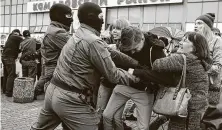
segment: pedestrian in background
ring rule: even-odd
[[[212,30],[214,22],[215,16],[215,14],[213,13],[208,13],[198,17],[195,22],[195,26],[194,30],[199,33],[203,35],[206,39],[210,50],[210,56],[212,57],[213,61],[212,67],[210,68],[208,72],[210,81],[209,93],[209,97],[208,100],[210,105],[204,117],[203,122],[209,126],[210,128],[212,124],[214,127],[218,127],[219,124],[217,123],[213,123],[214,118],[217,118],[217,116],[212,116],[208,117],[209,113],[207,112],[211,112],[210,113],[217,109],[216,106],[219,103],[221,91],[221,80],[220,78],[222,66],[222,39],[214,34]]]
[[[20,62],[22,65],[22,73],[23,77],[29,77],[34,79],[34,83],[36,79],[37,69],[37,64],[35,60],[36,47],[38,43],[39,44],[37,40],[35,38],[31,38],[31,36],[29,30],[24,30],[23,32],[23,36],[25,39],[21,42],[20,47],[22,55],[21,54]]]
[[[5,46],[3,50],[2,56],[2,60],[4,69],[4,77],[2,89],[3,93],[5,93],[7,97],[12,97],[14,82],[15,77],[16,79],[16,59],[18,58],[18,54],[20,53],[19,47],[22,40],[23,40],[20,33],[20,30],[16,29],[12,31],[12,32],[9,36],[5,44]]]
[[[213,26],[212,30],[215,35],[221,37],[221,33],[219,29],[214,27]]]

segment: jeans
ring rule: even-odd
[[[101,115],[102,113],[105,109],[112,93],[113,89],[114,88],[109,88],[103,85],[105,84],[101,83],[98,91],[97,104],[96,109],[100,109]]]
[[[23,77],[27,77],[35,79],[34,80],[35,83],[37,72],[37,65],[35,66],[22,66],[22,71]]]
[[[126,102],[130,99],[136,104],[136,107],[138,111],[137,122],[138,128],[141,130],[149,130],[149,124],[151,116],[154,98],[154,94],[146,93],[148,92],[138,90],[127,86],[121,85],[117,85],[114,89],[106,108],[103,113],[103,118],[104,130],[113,130],[113,128],[116,130],[123,130],[123,126],[122,119],[121,119],[124,107]],[[114,127],[113,125],[114,122]]]
[[[5,90],[5,93],[11,95],[13,93],[14,81],[16,77],[16,69],[15,58],[3,57],[2,56],[2,61],[4,66],[3,70],[4,68],[4,73],[3,86],[2,88],[4,93]]]
[[[64,124],[62,125],[64,130],[96,130],[98,129],[99,117],[96,111],[92,110],[90,106],[82,102],[82,101],[79,97],[78,98],[79,94],[72,92],[64,90],[50,83],[46,91],[44,103],[44,105],[40,112],[38,119],[38,120],[31,128],[31,130],[54,130],[60,123]]]

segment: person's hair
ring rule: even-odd
[[[129,51],[135,48],[136,45],[141,42],[143,36],[143,32],[138,28],[136,27],[130,26],[122,29],[121,38],[121,44],[120,42],[119,49],[122,51]]]
[[[114,20],[112,24],[112,30],[114,28],[121,29],[125,28],[129,26],[130,26],[130,22],[126,19],[124,18],[121,18]]]
[[[205,23],[202,24],[204,24],[204,28],[202,30],[202,35],[206,38],[207,42],[208,42],[212,41],[213,37],[213,33],[210,27]]]
[[[204,66],[205,70],[208,70],[210,67],[211,61],[212,63],[210,56],[210,52],[208,44],[206,38],[202,35],[198,33],[194,32],[187,32],[186,34],[185,32],[185,36],[189,39],[188,40],[192,42],[194,47],[194,53],[198,58],[199,59],[202,61],[202,65]]]

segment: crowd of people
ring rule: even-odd
[[[174,116],[161,115],[169,121],[168,130],[216,130],[222,129],[222,122],[216,123],[212,121],[222,118],[216,109],[220,99],[221,89],[222,46],[222,40],[220,30],[213,27],[215,16],[213,13],[204,14],[198,17],[195,21],[195,27],[193,32],[187,32],[175,43],[174,48],[169,49],[170,38],[159,36],[150,32],[144,32],[137,27],[132,26],[128,20],[122,18],[114,20],[104,35],[100,35],[103,22],[104,24],[102,11],[99,5],[90,2],[86,2],[78,7],[78,15],[80,26],[72,37],[69,33],[70,27],[73,21],[71,8],[62,4],[55,4],[51,7],[49,12],[51,21],[41,43],[35,39],[30,37],[30,33],[27,29],[23,33],[23,38],[18,29],[13,30],[9,36],[4,48],[2,56],[2,60],[4,67],[4,79],[2,89],[6,96],[11,97],[13,92],[13,84],[16,77],[15,68],[15,63],[20,52],[19,60],[22,65],[22,71],[23,77],[37,78],[37,83],[35,87],[35,97],[41,94],[45,93],[44,105],[39,114],[38,121],[31,126],[31,130],[49,130],[54,129],[61,123],[64,130],[123,130],[128,128],[123,124],[127,113],[136,111],[137,126],[139,130],[157,130],[160,125],[157,121],[150,122],[153,111],[153,107],[155,103],[158,90],[164,86],[176,86],[182,73],[184,63],[186,67],[185,87],[189,89],[191,94],[187,110],[188,114],[186,118]]]

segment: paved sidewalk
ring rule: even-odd
[[[13,102],[11,97],[7,97],[3,94],[1,94],[1,125],[0,129],[3,130],[29,130],[31,125],[35,122],[37,121],[37,119],[39,112],[42,107],[43,103],[43,100],[35,100],[34,102],[30,103],[22,103],[24,104],[19,103],[15,103]],[[56,130],[62,130],[60,125]]]

